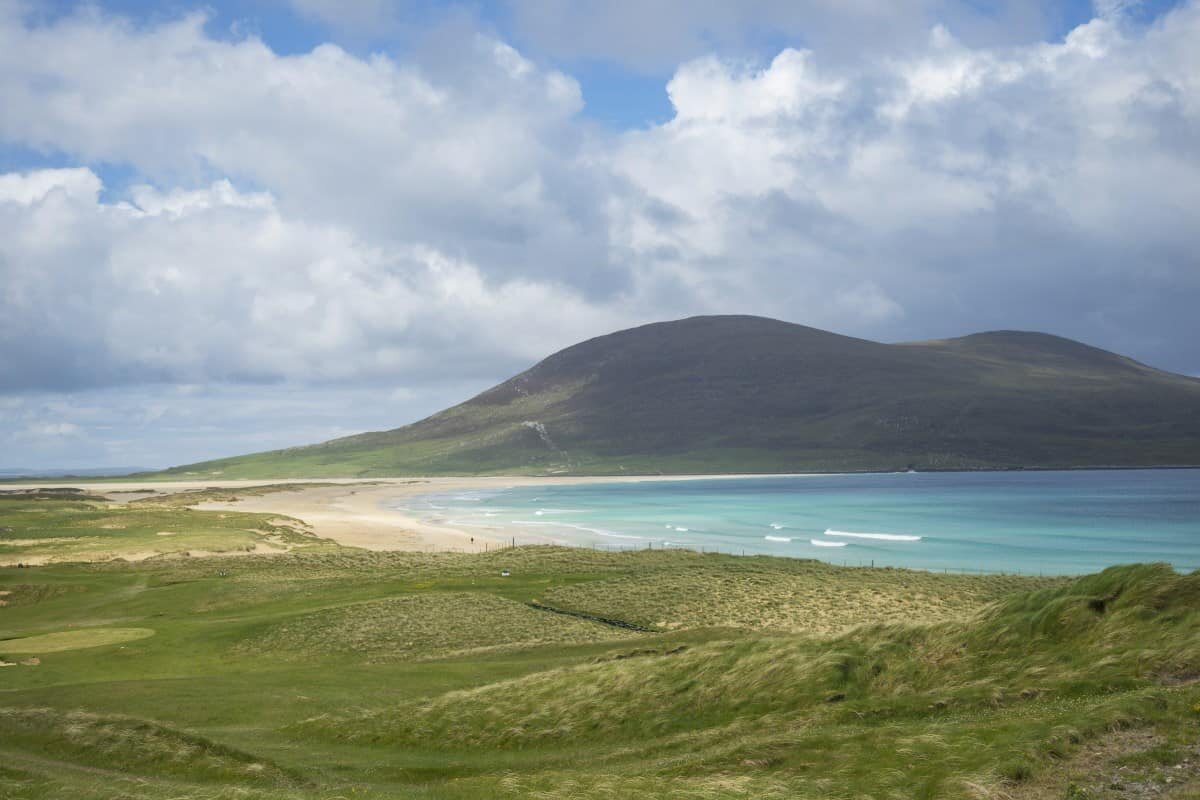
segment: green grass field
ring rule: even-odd
[[[0,571],[0,798],[125,798],[130,799],[626,797],[747,798],[1200,798],[1200,574],[1180,575],[1159,564],[1122,567],[1078,579],[946,575],[891,569],[839,568],[814,562],[656,551],[614,553],[532,546],[482,554],[377,553],[343,548],[257,514],[193,511],[166,502],[111,504],[86,496],[0,499],[0,538],[10,558],[55,555],[48,564]],[[226,552],[264,535],[296,536],[291,551],[233,557],[182,555],[197,549]],[[163,539],[188,545],[136,563],[113,557]],[[53,539],[99,537],[85,546]]]

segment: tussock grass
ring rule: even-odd
[[[951,787],[971,778],[984,784],[1021,783],[1051,760],[1068,756],[1080,742],[1109,731],[1182,715],[1200,695],[1200,688],[1166,689],[1162,676],[1200,664],[1200,607],[1193,602],[1200,575],[1179,576],[1162,564],[1117,569],[994,604],[972,620],[925,627],[886,625],[863,628],[829,641],[786,635],[701,645],[676,654],[565,667],[355,717],[314,719],[295,727],[294,734],[407,746],[436,740],[442,747],[537,749],[645,741],[657,747],[686,746],[687,756],[675,761],[701,770],[765,764],[777,774],[790,768],[801,787],[893,787],[898,796],[953,796]],[[809,782],[807,773],[815,764],[823,764],[824,778]],[[879,775],[870,770],[890,764],[892,771]]]
[[[43,759],[68,759],[71,763],[104,767],[119,764],[124,772],[166,773],[172,776],[192,779],[275,784],[295,784],[299,780],[276,765],[202,737],[177,731],[150,721],[127,717],[103,716],[81,712],[64,712],[47,708],[0,708],[0,730],[5,747],[20,746],[26,750],[35,750]]]
[[[521,603],[489,594],[460,592],[453,593],[434,592],[394,597],[301,615],[275,625],[239,645],[243,651],[287,658],[308,658],[328,652],[365,657],[371,661],[394,659],[426,659],[486,651],[522,649],[539,645],[606,641],[634,638],[636,633],[593,622],[539,611]]]
[[[1200,578],[1157,565],[1126,566],[1076,580],[950,576],[895,570],[848,569],[802,561],[664,552],[610,552],[530,546],[485,554],[404,554],[311,547],[276,556],[170,558],[0,569],[0,640],[114,628],[152,628],[155,636],[119,644],[43,653],[37,665],[18,663],[0,670],[0,763],[0,797],[165,800],[366,798],[613,797],[1061,800],[1058,795],[1028,794],[1048,779],[1110,742],[1125,742],[1111,758],[1149,776],[1175,767],[1161,763],[1195,748],[1200,734]],[[663,628],[641,634],[529,608],[532,600]],[[184,528],[200,512],[148,505],[146,509]]]
[[[896,569],[845,569],[813,561],[759,558],[671,571],[648,581],[637,575],[558,588],[546,594],[544,602],[564,609],[612,616],[664,630],[709,626],[727,626],[831,635],[861,624],[920,621],[926,623],[965,618],[990,601],[1022,589],[1061,584],[1063,579],[1037,579],[1006,576],[962,576]]]

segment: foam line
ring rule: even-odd
[[[922,537],[917,535],[879,533],[865,533],[841,531],[831,529],[827,529],[824,535],[834,537],[845,537],[867,539],[890,541],[907,541],[909,542],[920,541]]]

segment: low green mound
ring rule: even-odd
[[[296,658],[314,658],[330,653],[341,655],[352,653],[368,657],[370,661],[442,657],[453,654],[523,648],[546,644],[583,643],[635,637],[635,633],[599,623],[538,610],[524,604],[489,594],[464,592],[438,593],[399,596],[301,615],[276,625],[238,645],[244,651]]]
[[[877,623],[921,621],[928,623],[965,618],[988,602],[1032,585],[1031,579],[1006,576],[968,576],[893,569],[847,571],[820,562],[770,558],[752,558],[740,563],[698,564],[693,568],[672,570],[649,582],[642,576],[623,576],[558,588],[546,594],[542,601],[554,607],[620,619],[663,630],[724,626],[830,635],[867,622]],[[1036,581],[1048,586],[1064,582],[1054,577]]]
[[[283,785],[297,783],[296,778],[272,763],[198,736],[177,731],[150,721],[128,717],[99,715],[80,712],[63,712],[46,708],[0,708],[0,742],[4,748],[35,756],[39,760],[54,759],[74,764],[105,768],[118,764],[124,773],[164,774],[194,780],[279,784]]]

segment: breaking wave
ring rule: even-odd
[[[875,533],[865,533],[841,531],[831,529],[827,529],[824,535],[835,537],[845,537],[867,539],[890,541],[920,541],[922,537],[918,535]]]

